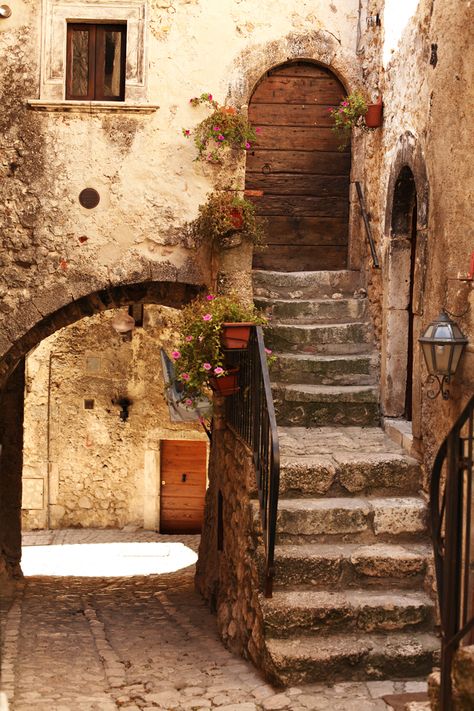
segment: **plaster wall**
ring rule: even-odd
[[[195,246],[183,235],[183,223],[196,215],[198,205],[216,182],[233,180],[242,187],[244,157],[221,170],[194,162],[194,146],[181,135],[182,126],[191,128],[206,115],[204,109],[191,108],[189,98],[210,90],[218,101],[237,106],[245,105],[256,82],[268,68],[287,59],[307,57],[331,64],[350,86],[360,75],[356,55],[358,0],[337,2],[266,0],[258,3],[233,0],[125,0],[120,6],[131,27],[125,105],[76,104],[62,101],[64,82],[64,21],[69,17],[105,18],[108,10],[116,20],[118,9],[109,2],[82,0],[19,0],[10,18],[0,22],[0,53],[8,59],[1,77],[2,110],[0,137],[2,156],[2,201],[6,208],[1,220],[3,244],[0,281],[0,356],[41,318],[73,300],[111,285],[150,280],[210,284],[213,278],[208,245]],[[77,195],[88,186],[100,192],[100,204],[91,211],[80,206]]]
[[[144,326],[136,328],[130,340],[124,340],[112,329],[111,322],[117,312],[113,310],[82,320],[44,340],[27,358],[24,430],[23,500],[23,528],[100,527],[122,527],[129,524],[159,530],[160,492],[160,442],[164,439],[208,439],[198,424],[171,423],[163,395],[164,385],[161,370],[159,350],[161,346],[170,350],[174,335],[170,323],[174,309],[145,305]],[[115,400],[124,395],[131,401],[128,419],[123,421],[119,418],[120,407]]]

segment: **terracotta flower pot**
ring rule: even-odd
[[[229,350],[236,349],[243,349],[247,348],[250,335],[250,330],[253,324],[250,322],[245,322],[241,323],[222,323],[221,341],[224,348]]]
[[[213,376],[208,379],[211,387],[215,393],[224,396],[229,396],[238,392],[239,390],[238,380],[239,368],[233,368],[226,373],[228,374],[218,377]]]
[[[238,208],[233,208],[230,213],[230,217],[233,227],[237,230],[242,229],[244,220],[242,210]]]
[[[369,104],[367,110],[365,117],[365,123],[367,127],[372,128],[376,128],[382,126],[383,107],[383,103],[381,99],[379,99],[379,102],[375,104]]]
[[[235,108],[231,107],[221,107],[221,109],[220,109],[222,113],[233,116],[234,114],[235,116],[237,112]]]

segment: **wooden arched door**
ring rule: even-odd
[[[350,157],[350,148],[338,152],[339,139],[331,129],[333,123],[328,109],[338,104],[346,93],[342,84],[329,69],[309,62],[297,62],[283,65],[268,72],[256,87],[249,105],[249,119],[254,126],[261,128],[256,146],[247,154],[246,189],[262,189],[264,196],[256,199],[258,213],[268,219],[268,248],[254,255],[254,268],[279,271],[298,271],[344,269],[347,265]]]

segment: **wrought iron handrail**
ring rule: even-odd
[[[472,397],[438,451],[433,467],[430,496],[432,533],[442,633],[440,699],[440,711],[449,711],[452,707],[452,686],[451,673],[454,654],[462,641],[474,627],[474,552],[471,539],[471,532],[474,521],[473,472],[474,412],[474,397]]]
[[[265,577],[264,592],[266,597],[271,597],[274,577],[274,556],[279,489],[280,461],[278,432],[270,382],[262,326],[252,326],[248,349],[241,351],[233,351],[240,367],[239,376],[239,391],[226,399],[226,420],[252,450],[255,469],[265,550]]]
[[[375,243],[373,238],[368,214],[366,210],[364,198],[361,185],[359,181],[355,181],[355,184],[359,201],[361,211],[370,248],[373,264],[374,268],[379,268],[379,262],[378,257],[376,252]]]

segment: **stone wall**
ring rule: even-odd
[[[259,526],[254,517],[253,496],[255,492],[255,472],[251,455],[243,443],[224,423],[218,413],[215,421],[209,466],[209,485],[206,500],[206,517],[200,545],[196,576],[196,587],[216,614],[219,633],[224,643],[229,649],[250,659],[261,669],[263,659],[263,623],[259,600],[259,546],[262,542],[258,534]],[[218,522],[221,514],[223,522]]]
[[[149,305],[144,307],[144,325],[135,329],[130,340],[125,340],[113,330],[111,323],[117,312],[113,310],[84,319],[44,340],[27,358],[24,431],[23,504],[23,526],[26,530],[34,528],[89,527],[122,527],[128,524],[155,529],[159,529],[160,493],[160,441],[170,439],[207,439],[200,425],[171,422],[165,400],[160,358],[160,346],[170,351],[175,335],[172,328],[173,309]],[[119,416],[121,409],[117,401],[122,395],[131,401],[128,418],[125,422]]]
[[[453,687],[452,706],[451,711],[471,711],[474,707],[474,645],[462,647],[456,652],[453,662],[452,679]],[[435,671],[429,678],[428,683],[429,695],[432,711],[439,711],[439,693],[440,675],[439,671]]]

